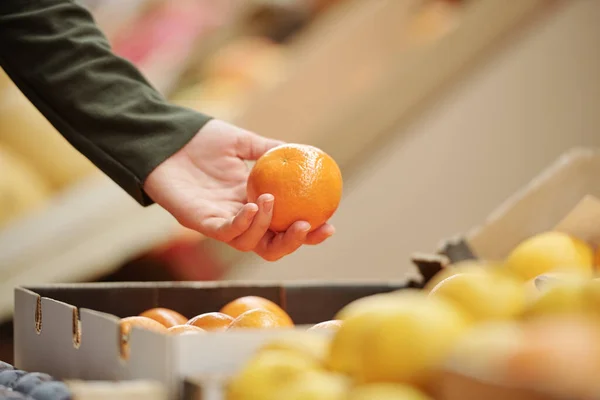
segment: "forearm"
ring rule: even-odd
[[[185,145],[210,118],[190,110],[172,105],[157,92],[131,63],[113,54],[107,41],[97,27],[88,11],[70,0],[0,0],[0,64],[23,93],[69,142],[138,201],[143,204],[150,204],[151,200],[143,193],[143,182],[154,168]]]

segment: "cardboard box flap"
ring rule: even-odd
[[[600,198],[589,195],[583,198],[572,211],[555,226],[554,230],[565,233],[578,238],[587,242],[594,247],[600,246]]]
[[[514,247],[527,238],[541,232],[553,229],[585,196],[590,195],[600,198],[600,154],[597,150],[587,149],[574,149],[559,158],[557,162],[500,206],[482,225],[469,233],[466,238],[470,246],[478,257],[491,260],[503,259]]]

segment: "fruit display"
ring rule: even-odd
[[[305,221],[310,224],[309,231],[313,231],[328,221],[337,209],[341,200],[343,185],[341,172],[336,162],[327,154],[321,150],[312,146],[293,144],[287,144],[272,148],[256,161],[250,173],[247,184],[248,201],[256,202],[259,196],[266,193],[272,194],[276,198],[270,229],[275,232],[285,232],[295,221]]]
[[[457,263],[441,271],[421,289],[406,289],[366,297],[353,301],[338,312],[334,319],[340,323],[329,336],[311,337],[312,329],[303,336],[292,336],[265,343],[226,385],[228,400],[267,400],[283,398],[304,399],[417,399],[461,400],[480,399],[484,397],[547,400],[596,398],[599,387],[596,378],[600,372],[600,278],[596,276],[595,247],[568,234],[550,231],[525,239],[502,261],[471,260]]]
[[[72,400],[71,392],[67,384],[58,380],[47,374],[36,372],[28,372],[16,369],[11,365],[0,361],[0,400]]]
[[[188,319],[177,311],[162,307],[153,308],[143,311],[140,315],[125,317],[120,320],[121,348],[121,355],[126,359],[129,355],[129,337],[134,326],[159,333],[172,335],[189,334],[204,334],[208,332],[219,332],[250,329],[295,328],[295,323],[285,310],[275,303],[265,298],[257,296],[243,296],[235,299],[227,303],[218,311],[203,313]],[[325,321],[308,327],[307,330],[333,331],[341,327],[341,321]]]

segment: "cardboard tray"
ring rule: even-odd
[[[169,336],[134,328],[130,338],[130,358],[124,361],[120,355],[119,317],[137,315],[147,309],[159,306],[174,309],[189,317],[219,309],[228,302],[241,296],[250,295],[262,296],[279,304],[288,312],[297,325],[310,324],[332,319],[336,312],[351,301],[369,295],[417,286],[417,283],[404,281],[366,284],[354,283],[320,284],[306,283],[272,284],[251,283],[230,285],[219,282],[181,283],[101,283],[50,285],[15,288],[14,336],[15,340],[15,366],[24,370],[46,372],[63,379],[104,380],[128,380],[141,379],[157,381],[165,385],[171,399],[180,398],[183,380],[188,377],[226,375],[236,371],[264,341],[288,331],[284,329]]]
[[[553,164],[493,211],[485,221],[465,234],[444,240],[440,245],[436,254],[415,254],[412,261],[416,264],[424,279],[424,283],[448,264],[470,259],[501,260],[522,241],[536,234],[551,230],[561,231],[575,236],[597,247],[600,243],[597,227],[600,223],[600,149],[574,148],[564,154]]]

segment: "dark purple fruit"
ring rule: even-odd
[[[11,364],[1,361],[0,362],[0,372],[6,370],[13,370],[14,368]]]
[[[0,385],[4,386],[8,388],[13,388],[19,379],[27,373],[21,370],[5,370],[0,372]]]
[[[34,373],[29,373],[21,377],[16,383],[13,388],[13,390],[20,392],[24,394],[28,394],[35,388],[44,382],[48,382],[54,380],[53,377],[45,373],[33,372]]]
[[[44,382],[37,386],[29,393],[29,397],[30,397],[34,400],[72,400],[70,391],[68,387],[64,382],[56,381],[50,381],[48,382]]]
[[[1,386],[0,387],[0,400],[31,400],[31,398],[19,392],[14,391],[8,388]]]

